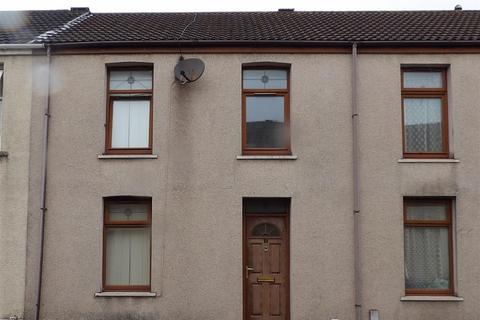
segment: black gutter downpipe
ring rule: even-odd
[[[355,302],[355,320],[362,320],[362,289],[361,272],[360,249],[360,197],[358,151],[358,122],[359,118],[357,100],[357,44],[355,41],[352,45],[352,116],[352,151],[353,173],[353,207],[354,229],[354,280]]]
[[[47,46],[47,68],[48,72],[47,85],[47,93],[44,117],[43,144],[42,174],[41,181],[41,197],[40,220],[41,229],[40,240],[40,253],[38,271],[38,281],[36,303],[35,320],[39,320],[40,318],[41,295],[42,289],[42,277],[43,271],[44,249],[45,227],[45,215],[47,210],[46,205],[47,177],[48,142],[49,123],[50,113],[50,97],[51,75],[51,50],[50,46]]]

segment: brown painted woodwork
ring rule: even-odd
[[[284,320],[289,319],[289,242],[288,214],[250,214],[246,213],[244,219],[244,319],[249,320]],[[268,223],[279,229],[279,235],[257,235],[251,234],[256,225]]]
[[[102,252],[103,250],[102,261],[102,291],[144,291],[148,292],[151,291],[151,285],[143,286],[145,285],[106,285],[106,241],[107,229],[116,227],[127,228],[131,227],[140,228],[138,227],[147,228],[151,228],[152,213],[151,198],[143,197],[131,197],[119,196],[117,197],[108,197],[104,198],[104,208],[103,239]],[[147,220],[131,221],[110,221],[109,204],[120,204],[118,203],[139,204],[146,204],[148,208]],[[151,271],[152,247],[151,236],[151,232],[150,234],[150,273]],[[151,274],[150,276],[150,282],[151,280]]]
[[[270,62],[264,63],[247,63],[242,65],[242,146],[242,155],[291,155],[290,118],[290,64]],[[257,96],[255,95],[268,96],[284,96],[284,137],[285,145],[281,148],[251,148],[247,146],[247,132],[246,109],[246,101],[247,96]],[[243,71],[252,69],[281,69],[287,71],[287,89],[243,89]]]
[[[154,78],[152,67],[148,66],[144,63],[142,63],[137,66],[130,64],[119,67],[108,67],[107,72],[107,99],[106,122],[105,126],[106,130],[105,141],[105,154],[152,154],[153,134],[153,100],[152,102]],[[113,106],[114,101],[123,100],[129,100],[127,99],[136,100],[146,100],[150,101],[149,137],[149,143],[147,148],[112,148]],[[110,71],[117,71],[119,70],[130,70],[134,71],[143,70],[152,70],[152,89],[146,90],[110,90]]]
[[[402,116],[402,142],[403,158],[421,158],[425,159],[448,158],[450,157],[449,148],[448,102],[447,89],[447,75],[446,68],[430,67],[405,67],[401,69],[401,96],[402,104],[401,108]],[[405,150],[405,126],[404,99],[407,98],[440,98],[442,101],[442,136],[443,152],[425,152],[421,153],[407,152]],[[427,71],[442,72],[443,88],[404,88],[404,73],[410,71]]]
[[[405,295],[454,295],[454,285],[455,281],[454,276],[453,249],[453,236],[452,223],[453,219],[452,214],[452,198],[436,197],[406,197],[404,200],[404,227],[439,227],[448,228],[448,233],[449,267],[449,283],[450,287],[447,289],[405,289]],[[431,204],[433,203],[443,205],[445,206],[447,215],[446,220],[414,220],[408,219],[407,212],[407,208],[411,205]]]

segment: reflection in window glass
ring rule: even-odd
[[[443,143],[442,118],[442,100],[439,98],[404,98],[405,146],[405,152],[442,152],[444,148]]]
[[[280,148],[285,146],[284,103],[284,96],[246,96],[246,122],[247,144],[248,148]]]

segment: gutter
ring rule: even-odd
[[[480,46],[480,41],[350,41],[318,41],[276,40],[261,41],[243,40],[164,40],[159,41],[156,40],[152,41],[98,41],[53,43],[49,44],[52,47],[64,48],[67,47],[100,47],[139,46],[143,47],[154,46],[163,46],[167,47],[172,46],[176,47],[180,44],[186,46],[251,46],[255,47],[270,46],[277,46],[281,47],[288,46],[315,47],[339,47],[350,48],[354,42],[363,47],[389,47],[418,46],[443,46],[447,47],[464,46]]]
[[[362,320],[362,284],[361,277],[360,244],[360,197],[359,174],[358,133],[358,124],[359,118],[358,109],[357,78],[357,43],[353,43],[352,46],[352,95],[352,147],[353,179],[353,208],[354,230],[353,234],[354,238],[354,286],[355,320]]]
[[[44,44],[34,44],[27,43],[23,44],[0,44],[0,50],[25,50],[42,49],[45,47]]]
[[[40,314],[43,269],[44,251],[45,227],[45,215],[47,210],[46,205],[47,179],[48,142],[49,121],[50,115],[50,96],[51,74],[51,50],[50,46],[47,46],[47,68],[48,72],[47,89],[47,95],[45,103],[44,121],[43,140],[43,151],[41,185],[41,196],[40,219],[41,228],[39,257],[38,274],[38,280],[36,296],[36,301],[35,320],[39,320]]]

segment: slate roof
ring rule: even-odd
[[[0,44],[18,44],[27,43],[33,40],[38,36],[48,31],[62,26],[82,14],[82,12],[73,12],[69,10],[38,10],[36,11],[0,11]]]
[[[193,13],[93,13],[79,23],[66,30],[47,37],[44,41],[50,43],[71,43],[115,44],[125,45],[143,42],[173,44],[188,24],[193,21],[182,36],[182,42],[209,43],[266,43],[285,42],[292,44],[306,42],[311,44],[332,42],[336,43],[356,41],[375,42],[465,42],[474,43],[480,41],[480,11],[452,11],[381,11],[313,12],[217,12]]]

